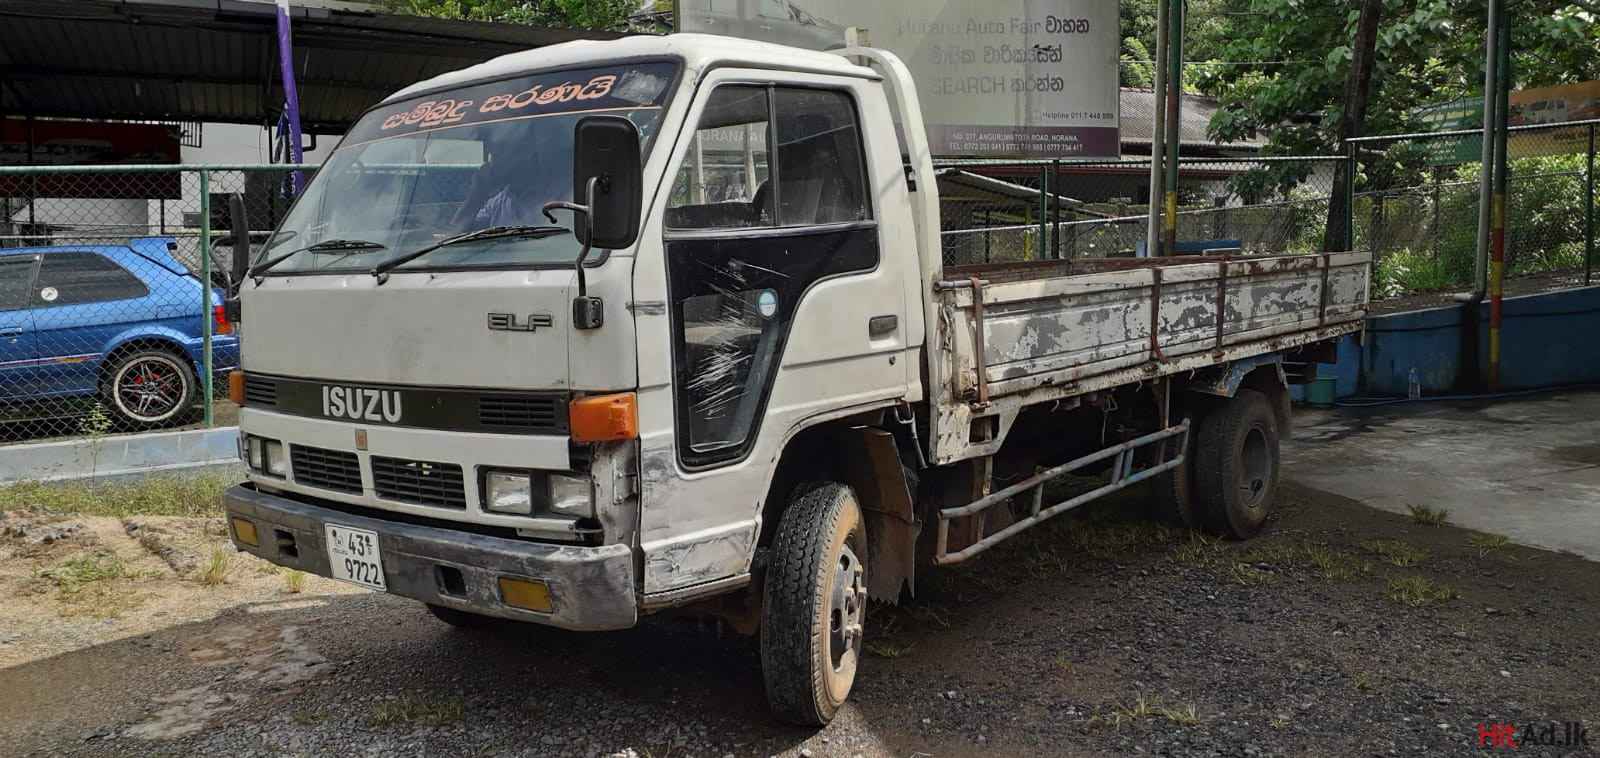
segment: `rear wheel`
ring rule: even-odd
[[[144,349],[123,354],[114,361],[107,372],[102,390],[105,401],[114,415],[127,425],[137,428],[161,427],[178,423],[194,403],[197,383],[194,372],[187,359],[161,349]]]
[[[1192,421],[1191,429],[1186,433],[1191,443],[1183,447],[1184,437],[1173,437],[1162,441],[1156,446],[1158,463],[1165,461],[1181,449],[1185,451],[1185,458],[1177,467],[1149,480],[1150,494],[1155,517],[1164,521],[1182,524],[1191,529],[1202,529],[1195,491],[1194,462],[1196,451],[1193,441],[1195,434]]]
[[[1201,419],[1195,439],[1194,483],[1199,518],[1206,530],[1220,535],[1243,539],[1258,534],[1270,514],[1277,488],[1280,457],[1277,419],[1266,396],[1254,390],[1240,388],[1233,399],[1215,408]]]
[[[794,723],[819,726],[829,723],[850,692],[860,659],[866,599],[866,533],[861,510],[852,488],[831,482],[796,494],[779,523],[765,580],[761,630],[761,658],[769,703],[776,717]]]

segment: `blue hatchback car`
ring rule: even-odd
[[[174,255],[177,245],[171,237],[131,239],[126,246],[54,246],[0,250],[0,403],[13,408],[98,399],[112,416],[133,428],[151,428],[182,423],[197,398],[203,362],[202,317],[213,321],[213,377],[222,376],[238,366],[239,340],[222,316],[223,292],[207,289]]]

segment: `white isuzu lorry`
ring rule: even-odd
[[[868,47],[817,52],[712,36],[677,35],[563,44],[508,56],[411,86],[376,105],[349,131],[244,275],[237,311],[250,342],[233,384],[248,479],[224,495],[234,545],[274,563],[423,601],[441,619],[464,627],[494,616],[580,630],[620,629],[667,608],[717,615],[759,636],[768,697],[779,718],[825,724],[848,696],[861,654],[868,598],[894,602],[920,567],[963,561],[1041,520],[1143,479],[1172,516],[1214,533],[1246,538],[1261,528],[1273,501],[1288,406],[1286,384],[1308,374],[1336,337],[1359,330],[1367,303],[1368,254],[1049,260],[958,266],[943,264],[936,183],[910,74],[894,56]],[[1067,472],[1099,476],[1091,486],[1044,490]]]

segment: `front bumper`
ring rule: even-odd
[[[324,526],[328,522],[377,532],[388,593],[480,614],[527,621],[576,630],[605,630],[632,627],[637,621],[632,550],[624,544],[593,547],[551,545],[354,515],[241,486],[229,488],[222,497],[231,524],[234,517],[250,520],[255,526],[257,545],[246,544],[233,535],[234,546],[276,564],[323,576],[330,576]],[[551,613],[537,613],[505,604],[499,588],[499,577],[545,582],[553,605]],[[459,583],[448,573],[452,569],[459,573]]]

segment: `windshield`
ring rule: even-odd
[[[545,202],[572,200],[573,127],[581,117],[599,112],[625,116],[638,125],[643,149],[657,124],[677,66],[655,61],[543,73],[436,93],[375,108],[354,126],[318,172],[257,261],[301,250],[271,268],[270,275],[365,269],[462,233],[491,227],[550,224],[540,211]],[[571,234],[491,239],[446,246],[402,266],[398,269],[572,263],[581,247]],[[571,225],[570,213],[559,213],[558,224]]]

